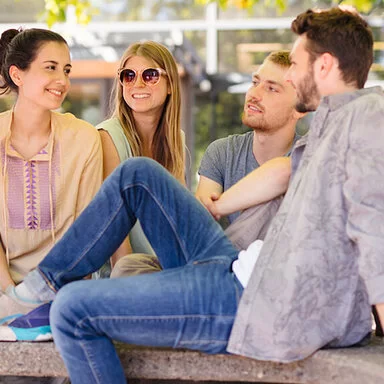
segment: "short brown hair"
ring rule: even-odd
[[[264,61],[269,61],[275,64],[279,65],[283,67],[290,67],[291,63],[290,58],[290,51],[288,50],[282,50],[278,51],[274,51],[269,54],[265,59]]]
[[[306,49],[310,56],[312,62],[322,54],[328,52],[339,60],[339,67],[344,81],[348,84],[355,84],[359,88],[363,88],[368,76],[368,73],[373,61],[373,39],[372,32],[365,20],[356,12],[338,7],[334,7],[326,10],[309,10],[298,15],[292,23],[291,28],[293,32],[299,35],[306,34],[307,42]]]

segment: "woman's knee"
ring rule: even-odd
[[[160,164],[157,162],[150,158],[144,157],[134,157],[126,160],[122,163],[121,163],[120,167],[123,172],[129,171],[127,172],[138,172],[139,174],[143,174],[143,172],[147,172],[152,169],[157,169],[161,168]]]

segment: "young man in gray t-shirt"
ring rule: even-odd
[[[290,65],[289,51],[278,51],[270,54],[257,71],[253,74],[252,85],[246,93],[242,123],[253,130],[242,135],[232,135],[226,138],[220,139],[210,144],[203,157],[199,170],[200,179],[195,196],[205,205],[218,197],[250,172],[272,158],[289,155],[297,136],[295,130],[297,122],[303,115],[295,110],[296,100],[296,93],[292,85],[285,81],[284,77]],[[228,217],[230,224],[240,213],[234,213]]]

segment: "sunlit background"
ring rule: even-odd
[[[262,0],[254,7],[247,9],[231,6],[220,8],[217,3],[199,4],[192,0],[91,0],[91,21],[84,25],[79,25],[75,6],[67,8],[65,12],[66,22],[53,23],[44,12],[48,0],[0,0],[0,32],[9,28],[26,27],[38,27],[47,28],[47,21],[52,24],[52,29],[62,34],[68,41],[72,52],[73,70],[71,91],[63,105],[63,111],[69,111],[93,124],[99,123],[109,115],[109,97],[120,56],[130,43],[138,40],[149,39],[164,43],[173,53],[179,64],[183,95],[182,123],[189,152],[187,177],[189,186],[194,190],[196,183],[196,170],[207,145],[215,139],[233,133],[243,133],[248,129],[241,124],[241,114],[245,93],[249,85],[251,74],[271,50],[290,49],[294,38],[290,30],[290,23],[297,14],[314,6],[324,8],[333,5],[331,1],[316,2],[288,0],[284,11],[275,6],[266,7]],[[376,1],[374,6],[366,16],[373,29],[375,40],[375,58],[367,85],[384,84],[384,1]],[[12,96],[0,97],[0,111],[8,109],[13,103]],[[306,130],[304,125],[298,129]]]

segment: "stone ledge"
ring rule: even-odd
[[[370,344],[364,347],[328,350],[321,350],[305,360],[288,364],[265,362],[232,355],[207,355],[199,352],[180,350],[146,348],[136,347],[118,343],[117,348],[128,378],[172,380],[190,380],[201,381],[210,380],[226,382],[231,381],[242,382],[299,383],[376,384],[383,381],[384,375],[384,343],[382,339],[374,338]],[[67,375],[63,363],[52,342],[29,343],[23,342],[16,342],[12,343],[0,342],[0,375],[21,376],[45,376],[58,377]]]

